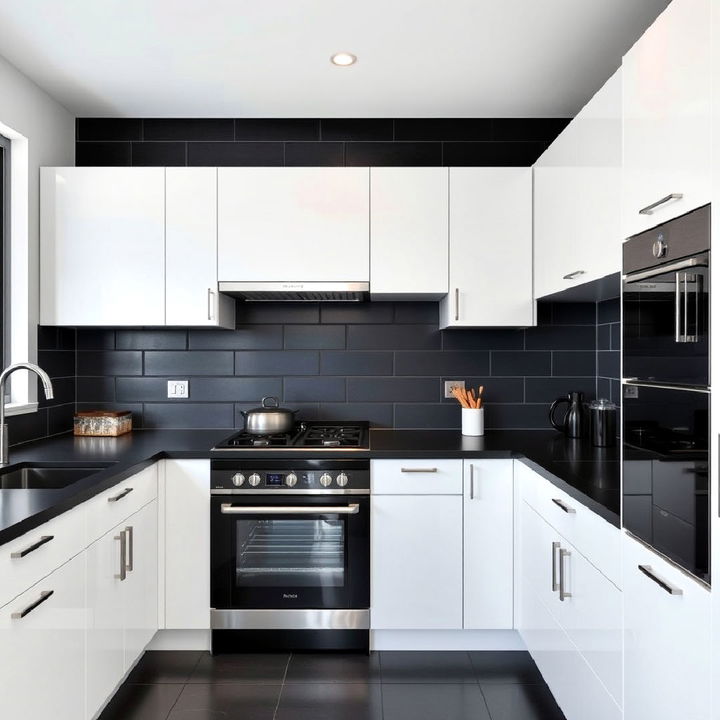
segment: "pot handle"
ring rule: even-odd
[[[550,408],[549,415],[549,419],[552,426],[557,430],[561,432],[565,432],[565,428],[557,423],[554,418],[554,413],[557,407],[561,404],[566,403],[570,404],[570,400],[567,398],[557,398],[552,404]]]
[[[267,396],[262,398],[262,402],[261,403],[263,408],[274,407],[279,409],[279,401],[277,397],[273,396]],[[269,404],[271,400],[273,403]]]

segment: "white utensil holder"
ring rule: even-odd
[[[461,408],[462,418],[462,435],[471,436],[480,436],[484,435],[484,408]]]

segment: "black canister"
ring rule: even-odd
[[[606,399],[599,399],[589,403],[590,427],[590,437],[592,445],[598,447],[608,447],[616,445],[617,421],[617,405]]]

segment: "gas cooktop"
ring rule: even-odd
[[[314,421],[298,423],[290,433],[263,435],[256,435],[241,431],[231,436],[217,445],[213,450],[280,449],[312,449],[333,450],[368,449],[368,422],[326,422]]]

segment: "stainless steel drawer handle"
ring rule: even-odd
[[[113,537],[120,542],[120,572],[114,576],[117,580],[123,581],[127,578],[127,558],[125,538],[125,531],[121,531],[119,535]]]
[[[554,592],[558,591],[559,586],[557,580],[557,561],[556,559],[558,550],[560,549],[560,542],[553,542],[551,547],[552,551],[552,591]]]
[[[471,462],[469,465],[470,471],[470,499],[473,500],[475,496],[474,487],[474,466]]]
[[[672,200],[679,200],[683,198],[683,193],[672,193],[657,201],[639,210],[639,214],[648,215],[652,215],[655,210],[659,207]]]
[[[134,488],[125,488],[123,491],[116,495],[108,498],[108,502],[116,502],[122,499],[132,492]]]
[[[134,568],[134,535],[132,526],[128,526],[125,528],[127,547],[127,560],[126,567],[128,572],[132,572]]]
[[[563,276],[563,279],[567,280],[571,280],[581,276],[585,274],[587,272],[583,270],[577,270]]]
[[[552,498],[552,502],[562,509],[565,513],[572,514],[576,513],[575,509],[569,506],[560,499]]]
[[[455,322],[459,321],[459,288],[455,288]]]
[[[563,601],[567,598],[571,598],[573,595],[565,590],[565,559],[571,557],[571,552],[563,548],[560,548],[559,553],[559,600]]]
[[[221,508],[221,514],[250,514],[255,515],[259,514],[266,515],[294,514],[298,515],[315,514],[357,514],[359,511],[359,504],[352,504],[344,506],[236,506],[228,503],[222,503]]]
[[[675,586],[655,574],[651,566],[641,564],[637,566],[639,570],[663,589],[671,595],[683,595],[683,590]]]
[[[29,554],[33,552],[55,538],[51,535],[46,536],[42,536],[39,540],[20,551],[12,552],[10,557],[13,559],[18,559],[24,557]]]
[[[438,472],[438,468],[409,468],[401,467],[401,473],[434,473]]]
[[[41,592],[39,599],[29,605],[22,610],[11,614],[11,619],[16,620],[22,619],[50,598],[54,594],[53,590]]]

